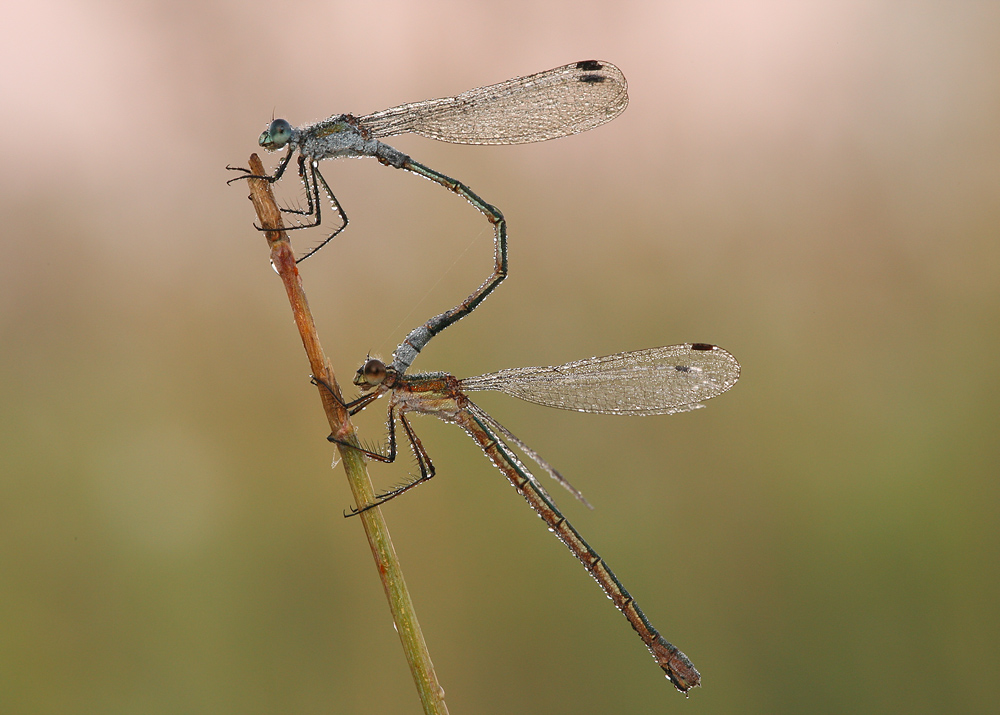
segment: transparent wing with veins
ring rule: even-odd
[[[627,84],[621,71],[609,62],[588,60],[470,90],[455,96],[405,104],[358,118],[360,125],[378,139],[409,133],[413,133],[451,143],[487,145],[518,144],[541,141],[586,131],[609,121],[619,115],[628,105]]]
[[[725,392],[738,381],[740,365],[731,354],[719,347],[702,343],[694,343],[634,351],[576,361],[557,366],[514,368],[460,380],[463,391],[499,391],[529,402],[563,409],[604,414],[637,415],[671,414],[701,408],[702,402]]]

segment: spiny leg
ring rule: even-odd
[[[294,148],[290,147],[289,151],[280,161],[274,175],[253,175],[248,168],[238,167],[226,166],[227,170],[244,172],[244,175],[236,177],[227,181],[227,185],[236,181],[253,178],[266,180],[273,184],[280,179],[284,172],[294,152]]]
[[[316,219],[308,223],[303,223],[284,228],[287,231],[318,227],[322,221],[319,191],[320,182],[316,178],[323,179],[318,170],[316,161],[309,161],[308,170],[306,166],[307,158],[300,154],[298,161],[300,178],[303,185],[307,203],[307,208],[303,210],[284,207],[279,209],[284,213],[294,214]],[[344,216],[339,204],[324,180],[322,182],[327,193],[339,215]],[[337,231],[343,230],[344,225],[337,229]]]
[[[310,185],[309,176],[305,165],[306,159],[305,155],[300,154],[297,161],[299,177],[303,185],[308,207],[304,210],[286,208],[279,209],[284,213],[295,214],[310,217],[315,213],[314,206],[318,205],[318,190],[314,179]],[[318,224],[318,217],[317,222],[313,224],[296,226],[295,228],[312,227]]]
[[[298,162],[299,166],[299,174],[303,184],[307,201],[307,208],[303,210],[287,208],[280,208],[282,212],[309,217],[316,216],[314,221],[286,227],[286,231],[318,227],[322,223],[320,189],[321,184],[339,218],[343,221],[332,233],[316,246],[297,259],[295,263],[300,263],[313,255],[328,243],[347,227],[349,219],[323,176],[318,170],[318,162],[309,159],[308,169],[306,165],[307,158],[300,154]],[[255,226],[259,230],[264,230],[259,227]]]
[[[390,404],[388,416],[388,425],[389,447],[387,454],[370,450],[337,438],[332,434],[327,437],[329,441],[360,452],[367,457],[387,463],[394,462],[397,452],[396,446],[394,409]],[[377,392],[366,394],[348,403],[344,403],[336,394],[325,380],[312,376],[312,383],[321,385],[327,389],[331,396],[353,415],[361,411],[381,395]],[[397,494],[388,495],[376,495],[373,501],[369,504],[359,508],[351,507],[344,514],[345,518],[359,514],[383,503]]]
[[[386,502],[433,477],[436,471],[428,454],[403,413],[399,412],[398,416],[415,455],[421,472],[420,476],[401,486],[376,496],[372,503],[358,509],[352,509],[348,516],[355,515]],[[388,450],[385,454],[366,449],[336,438],[332,434],[327,437],[328,441],[354,449],[373,459],[386,463],[393,463],[397,455],[397,444],[395,432],[396,411],[394,406],[390,405],[387,418]],[[344,403],[325,380],[312,376],[312,382],[325,388],[335,400],[345,408],[351,416],[360,412],[381,395],[377,392],[366,394],[348,403]]]
[[[325,380],[312,375],[311,382],[315,385],[319,385],[326,389],[333,399],[352,416],[360,412],[379,397],[382,393],[376,392],[365,394],[350,402],[345,403]],[[390,421],[389,429],[390,435],[390,449],[388,455],[353,444],[337,438],[332,434],[327,437],[328,441],[359,451],[369,458],[388,463],[394,462],[396,452],[393,425]]]
[[[280,208],[282,212],[310,217],[315,216],[314,222],[285,227],[285,231],[317,227],[321,222],[321,204],[319,190],[321,184],[337,214],[343,223],[318,245],[296,260],[296,263],[300,263],[317,252],[347,227],[349,220],[345,212],[323,176],[318,169],[316,161],[308,159],[300,153],[298,161],[300,178],[304,186],[307,203],[307,208],[303,210],[288,208]],[[227,185],[239,180],[254,178],[263,179],[273,183],[279,180],[288,166],[294,150],[290,150],[281,160],[273,176],[251,174],[248,168],[226,166],[228,170],[244,172],[244,175],[228,180]],[[256,230],[265,231],[262,227],[255,225]],[[309,167],[304,166],[309,160]]]
[[[294,228],[301,228],[320,225],[320,208],[319,185],[322,184],[324,190],[329,198],[334,209],[342,220],[342,224],[338,227],[326,238],[316,246],[295,261],[300,263],[313,255],[330,242],[347,227],[349,220],[342,207],[319,170],[316,162],[311,162],[309,171],[313,190],[311,195],[308,191],[309,179],[308,181],[303,173],[303,182],[307,187],[307,196],[310,196],[310,210],[306,215],[310,215],[313,202],[315,202],[316,221],[309,225],[298,226]]]
[[[344,516],[353,516],[385,503],[434,477],[436,473],[434,466],[422,444],[402,412],[399,412],[398,416],[416,457],[421,474],[412,480],[396,488],[376,496],[372,503],[358,509],[352,509],[351,513]],[[386,459],[381,461],[392,461],[396,455],[396,447],[394,423],[395,421],[394,408],[390,407],[388,422],[391,459]]]
[[[374,502],[359,509],[352,509],[350,515],[354,515],[390,500],[421,482],[429,479],[434,476],[435,470],[430,459],[406,418],[400,413],[399,418],[416,455],[421,476],[400,487],[376,496]],[[390,405],[387,419],[388,449],[385,453],[372,450],[338,439],[332,434],[327,437],[328,441],[356,450],[368,457],[384,463],[393,463],[397,455],[397,444],[395,430],[396,413],[394,407]],[[381,395],[377,392],[368,393],[348,403],[341,401],[326,381],[313,376],[312,382],[324,387],[338,403],[346,409],[351,416],[360,412]]]
[[[390,406],[387,426],[388,428],[388,448],[387,452],[377,451],[352,444],[343,440],[339,439],[332,434],[327,437],[328,441],[359,451],[367,457],[385,463],[394,463],[397,454],[395,434],[393,407]],[[352,413],[349,408],[349,414],[355,414],[357,410]],[[366,394],[365,398],[370,397]]]

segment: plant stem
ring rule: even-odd
[[[358,517],[364,528],[401,642],[426,715],[448,715],[444,692],[438,681],[402,574],[401,567],[380,509],[376,507],[362,512]],[[279,210],[275,202],[270,182],[251,177],[248,181],[252,201],[271,250],[271,261],[282,279],[313,375],[325,381],[340,398],[341,392],[328,360],[323,352]],[[355,502],[359,507],[374,501],[374,493],[362,452],[337,444]],[[340,439],[357,445],[357,440],[347,412],[326,389],[318,384],[317,389],[332,432]],[[249,163],[251,176],[265,176],[264,168],[258,156],[252,154]]]

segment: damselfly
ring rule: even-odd
[[[435,468],[405,414],[429,414],[462,427],[595,579],[639,635],[669,679],[682,693],[699,684],[701,676],[686,656],[659,634],[609,567],[566,520],[543,487],[506,442],[514,445],[582,501],[582,496],[552,466],[466,396],[466,392],[486,390],[501,391],[527,401],[564,409],[607,414],[636,415],[668,414],[701,408],[701,402],[729,390],[739,379],[740,365],[732,355],[715,345],[695,343],[635,351],[577,361],[558,366],[509,369],[461,380],[446,373],[403,375],[392,366],[370,357],[357,372],[354,383],[367,393],[345,405],[352,415],[388,392],[388,452],[362,450],[368,457],[391,463],[396,457],[395,423],[398,418],[416,456],[421,475],[405,485],[378,496],[372,504],[359,506],[354,514],[380,504],[435,476]],[[334,434],[328,439],[343,444]]]
[[[271,152],[288,147],[272,176],[257,177],[273,182],[281,178],[297,149],[299,174],[305,190],[306,209],[282,209],[288,213],[298,214],[310,220],[291,229],[313,228],[321,223],[321,190],[328,197],[341,223],[328,237],[297,260],[304,260],[324,246],[347,226],[348,218],[318,168],[322,159],[372,156],[383,164],[423,176],[462,196],[483,214],[494,228],[495,264],[492,275],[458,306],[433,318],[410,333],[394,354],[393,366],[402,375],[431,337],[468,314],[501,283],[507,274],[507,238],[505,218],[497,208],[485,202],[466,185],[417,162],[378,140],[410,132],[450,143],[489,145],[532,143],[582,132],[606,123],[622,112],[628,104],[626,79],[618,68],[606,61],[587,60],[468,91],[455,96],[402,105],[359,117],[348,114],[336,115],[310,125],[294,127],[284,119],[274,119],[259,138],[259,145]],[[251,177],[248,169],[227,167],[247,174],[231,181]]]

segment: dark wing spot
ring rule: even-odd
[[[587,61],[581,61],[576,64],[576,68],[580,70],[587,71],[598,71],[603,69],[603,65],[599,61],[593,60],[589,60]]]
[[[714,345],[703,343],[695,343],[691,345],[691,350],[706,351],[712,351],[715,347]]]
[[[691,367],[682,365],[677,365],[676,367],[675,365],[675,370],[682,372],[690,372],[692,371]]]
[[[582,75],[579,79],[579,81],[587,83],[600,83],[605,81],[605,77],[598,75]]]

